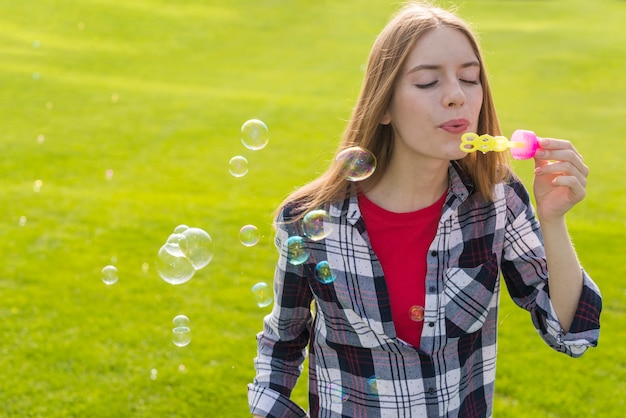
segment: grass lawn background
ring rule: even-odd
[[[272,244],[271,214],[285,195],[323,170],[332,156],[359,89],[365,61],[374,38],[399,4],[394,1],[242,1],[0,0],[0,255],[0,416],[65,417],[120,417],[247,416],[246,384],[252,380],[257,331],[270,308],[257,308],[249,288],[258,281],[271,282],[277,254]],[[583,264],[602,289],[604,300],[600,346],[576,361],[552,351],[537,337],[527,313],[513,306],[505,292],[502,297],[495,417],[620,417],[626,396],[625,253],[626,186],[624,162],[626,71],[626,2],[616,0],[580,1],[467,1],[461,3],[459,13],[474,24],[482,41],[501,122],[506,135],[518,128],[572,140],[591,168],[587,199],[568,216],[570,231]],[[201,227],[212,235],[216,248],[214,260],[185,285],[173,286],[158,278],[153,265],[159,247],[179,223]],[[253,117],[264,120],[270,128],[271,141],[264,150],[248,151],[239,141],[240,124]],[[181,313],[191,318],[192,344],[179,349],[171,343],[172,318]],[[239,244],[238,231],[245,224],[255,224],[261,232],[261,242],[250,249]],[[249,158],[249,174],[239,179],[228,174],[228,160],[237,154]],[[100,280],[100,270],[110,263],[119,268],[119,282],[109,287]],[[531,185],[532,162],[516,162],[517,172]],[[306,406],[306,381],[302,378],[293,396]],[[40,179],[40,192],[32,190]]]

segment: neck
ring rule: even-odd
[[[380,207],[393,212],[410,212],[419,210],[430,206],[438,200],[448,187],[448,173],[449,161],[433,160],[424,164],[414,164],[402,166],[398,164],[390,164],[384,173],[375,184],[364,187],[367,198]]]

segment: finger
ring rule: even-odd
[[[557,161],[569,162],[579,171],[586,176],[589,172],[589,168],[585,165],[581,155],[572,147],[565,148],[539,149],[535,156],[535,167],[542,167],[553,162]]]
[[[572,201],[577,202],[583,200],[586,195],[586,189],[584,185],[580,183],[579,179],[574,176],[558,176],[552,182],[553,186],[558,187],[565,187],[569,189],[571,194]]]
[[[535,175],[572,176],[576,177],[583,185],[587,185],[587,178],[589,171],[588,167],[583,164],[582,168],[571,162],[567,161],[554,161],[540,160],[541,164],[537,164],[534,171]]]
[[[537,141],[540,149],[548,150],[569,149],[576,151],[574,146],[571,141],[561,139],[551,138],[541,138]]]

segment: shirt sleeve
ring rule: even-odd
[[[548,281],[548,273],[542,234],[527,191],[520,182],[513,182],[507,195],[507,216],[505,232],[505,244],[502,265],[502,273],[510,294],[516,304],[530,312],[534,326],[545,342],[554,349],[573,357],[579,357],[590,347],[597,346],[600,328],[600,315],[602,307],[601,294],[597,286],[585,271],[581,269],[583,288],[574,318],[568,332],[564,333],[550,299]]]
[[[289,399],[292,390],[301,373],[312,326],[312,318],[310,306],[312,299],[312,294],[304,273],[304,265],[294,265],[288,262],[285,242],[289,236],[298,235],[297,226],[293,223],[283,222],[286,217],[284,211],[277,220],[277,231],[275,243],[279,251],[279,259],[275,270],[274,283],[274,305],[271,313],[265,317],[263,330],[257,335],[258,347],[257,356],[254,361],[256,373],[253,383],[248,385],[248,398],[251,413],[267,417],[307,417],[306,412],[300,407]]]

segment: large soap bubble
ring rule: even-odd
[[[372,175],[376,167],[376,159],[373,153],[368,150],[355,146],[343,150],[337,154],[336,159],[341,165],[341,172],[343,177],[348,180],[353,182],[365,180]]]
[[[318,241],[327,237],[333,230],[330,216],[324,209],[318,209],[309,212],[303,217],[302,224],[303,230],[306,236],[314,241]]]
[[[209,264],[213,257],[214,253],[214,247],[213,242],[209,234],[205,231],[199,228],[192,227],[183,231],[182,234],[185,238],[181,245],[181,250],[191,263],[196,271]]]
[[[209,234],[202,229],[185,225],[180,225],[175,228],[174,233],[169,236],[166,243],[161,247],[158,253],[156,265],[157,272],[162,279],[171,284],[176,285],[184,283],[190,280],[194,275],[196,271],[204,267],[210,263],[214,254],[214,247],[213,242]]]
[[[167,243],[160,248],[157,256],[156,269],[160,277],[165,281],[173,285],[177,285],[185,283],[191,279],[196,271],[189,259],[184,255],[180,249],[176,250],[176,245],[171,243]]]
[[[267,125],[263,121],[256,119],[251,119],[244,123],[241,128],[241,141],[245,147],[251,150],[259,150],[265,147],[269,141],[269,131]]]

